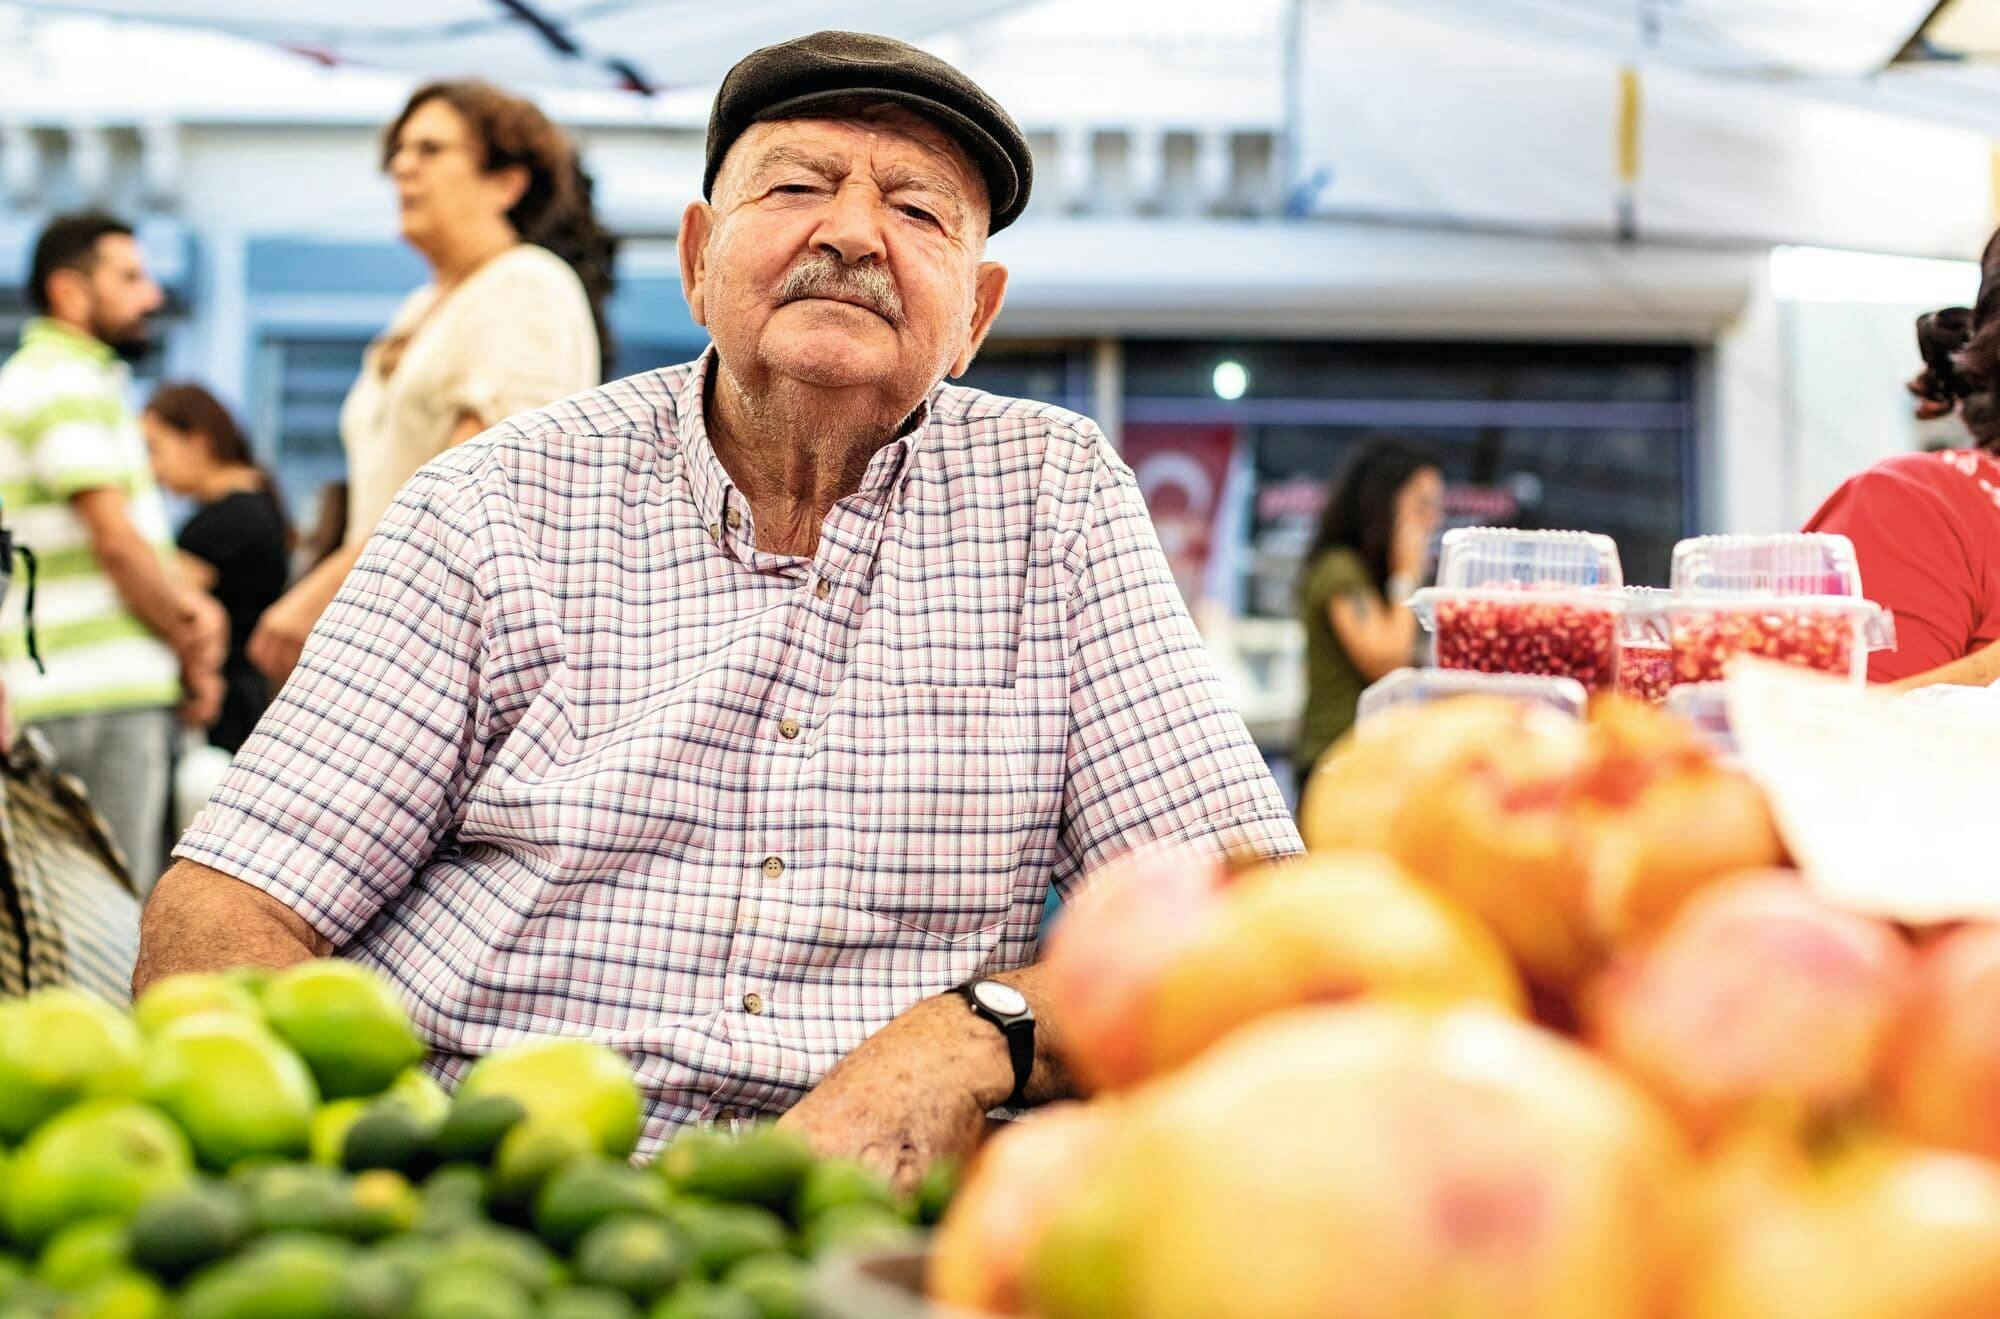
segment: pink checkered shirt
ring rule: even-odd
[[[707,359],[623,380],[513,419],[429,464],[406,486],[312,637],[299,667],[176,852],[264,889],[400,987],[449,1078],[471,1057],[531,1034],[587,1034],[627,1053],[650,1097],[649,1142],[684,1122],[784,1110],[870,1033],[928,994],[1032,960],[1050,883],[1066,894],[1099,863],[1151,840],[1184,839],[1278,856],[1300,843],[1265,765],[1223,695],[1173,584],[1133,478],[1091,421],[1054,407],[941,386],[915,429],[874,456],[859,490],[833,507],[811,559],[758,551],[750,507],[712,451],[701,415]]]

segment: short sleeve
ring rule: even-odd
[[[35,481],[60,498],[87,490],[110,487],[129,491],[134,475],[130,453],[121,437],[129,421],[122,401],[112,395],[93,391],[67,395],[47,404],[19,427]]]
[[[486,601],[475,584],[479,536],[444,477],[422,472],[400,494],[310,638],[298,666],[175,853],[253,884],[294,909],[338,947],[352,940],[382,907],[403,891],[435,851],[465,791],[481,693]]]
[[[443,400],[453,415],[473,414],[489,427],[515,414],[539,408],[598,383],[596,336],[583,290],[568,270],[544,270],[539,261],[481,288],[477,303],[463,308],[452,372]]]
[[[1131,471],[1108,456],[1100,460],[1089,520],[1073,553],[1075,576],[1071,602],[1071,704],[1057,887],[1067,894],[1087,871],[1152,841],[1187,841],[1223,851],[1282,857],[1302,850],[1298,835],[1265,762],[1228,700],[1174,583]]]
[[[1371,589],[1363,561],[1351,549],[1333,549],[1321,555],[1306,579],[1304,601],[1309,613],[1323,615],[1332,601]]]
[[[1962,658],[1970,650],[1980,612],[1968,531],[1954,506],[1936,489],[1894,465],[1884,464],[1848,480],[1816,513],[1804,530],[1843,534],[1854,542],[1865,595],[1895,613],[1898,648],[1872,656],[1868,676],[1874,682],[1896,681]]]
[[[239,501],[225,498],[202,506],[192,515],[179,534],[176,544],[181,551],[220,570],[225,569],[239,557],[244,547],[252,541],[255,533]]]

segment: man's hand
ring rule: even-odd
[[[1005,1102],[1013,1090],[1013,1069],[1005,1039],[994,1025],[976,1015],[960,995],[947,994],[921,1001],[876,1033],[833,1069],[779,1124],[800,1132],[821,1154],[856,1158],[889,1177],[898,1190],[910,1193],[933,1162],[971,1154],[988,1130],[987,1112]],[[1031,967],[997,977],[1024,993],[1037,1016],[1036,1058],[1026,1095],[1030,1103],[1047,1102],[1073,1093],[1069,1078],[1052,1046],[1058,1031],[1041,990],[1041,968]]]
[[[247,645],[246,653],[251,662],[270,680],[274,688],[282,686],[298,662],[307,639],[319,616],[318,601],[302,594],[301,583],[272,605],[260,618]]]

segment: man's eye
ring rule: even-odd
[[[899,208],[903,213],[920,222],[935,225],[939,224],[936,217],[929,212],[919,207],[906,205]]]
[[[806,195],[818,191],[812,185],[802,184],[781,184],[774,187],[772,191],[777,194],[788,195]]]

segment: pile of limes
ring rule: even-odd
[[[909,1200],[858,1164],[815,1158],[795,1135],[764,1125],[737,1135],[690,1129],[645,1166],[633,1164],[643,1109],[625,1061],[601,1046],[571,1038],[528,1041],[480,1059],[449,1098],[420,1066],[424,1049],[389,987],[353,963],[320,960],[279,972],[174,977],[151,988],[129,1015],[81,994],[57,989],[0,1004],[0,1319],[784,1319],[805,1314],[811,1262],[828,1251],[904,1244],[942,1213],[953,1178],[942,1168]]]

